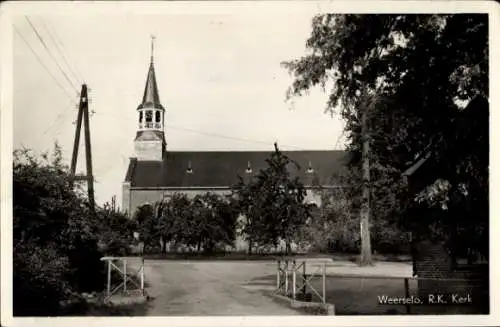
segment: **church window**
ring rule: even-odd
[[[158,123],[161,121],[161,115],[160,111],[156,111],[155,114],[155,122]]]
[[[152,111],[146,111],[146,122],[152,122]]]
[[[143,113],[144,112],[140,111],[139,116],[139,122],[142,123],[143,119]]]

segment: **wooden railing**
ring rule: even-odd
[[[307,289],[309,288],[311,292],[315,294],[320,298],[322,303],[326,303],[326,263],[323,263],[312,272],[307,272],[306,261],[302,261],[298,265],[295,259],[277,259],[277,284],[276,293],[285,295],[286,296],[290,296],[294,299],[297,299],[298,291],[299,290],[304,298],[307,293]],[[322,288],[321,293],[312,285],[311,281],[316,278],[321,278],[322,282]]]
[[[136,287],[142,296],[146,296],[144,285],[144,258],[140,257],[104,257],[100,259],[107,262],[107,280],[106,299],[108,299],[120,290],[125,294],[131,289],[127,290],[127,285],[132,285]],[[120,284],[112,286],[112,271],[114,270],[120,272],[121,279]],[[140,260],[140,265],[138,270],[134,272],[128,264],[128,263]],[[138,277],[139,283],[133,278],[129,278],[129,274],[133,277]]]

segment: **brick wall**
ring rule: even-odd
[[[418,294],[425,297],[429,294],[444,293],[453,293],[470,294],[477,298],[484,300],[488,297],[489,280],[488,265],[453,266],[451,259],[447,251],[442,244],[438,244],[427,241],[420,241],[416,246],[415,266],[416,272],[418,278],[433,278],[452,279],[450,280],[432,280],[418,279]]]

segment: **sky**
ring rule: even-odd
[[[78,95],[82,82],[90,87],[91,136],[96,198],[98,205],[111,200],[114,194],[121,203],[121,187],[130,157],[134,157],[133,144],[138,116],[136,109],[142,98],[150,57],[150,36],[155,35],[155,67],[161,102],[166,109],[165,130],[168,150],[200,151],[207,150],[272,150],[274,140],[285,150],[312,149],[339,149],[344,146],[343,125],[341,118],[324,113],[327,95],[319,88],[302,97],[286,103],[285,94],[293,79],[280,64],[284,60],[296,59],[305,54],[305,42],[311,31],[312,13],[286,13],[279,14],[212,13],[144,15],[122,13],[114,15],[108,14],[18,16],[14,21],[13,54],[14,148],[26,147],[39,152],[52,149],[55,140],[62,146],[65,160],[69,165],[74,140]],[[83,134],[78,161],[78,172],[85,172]]]

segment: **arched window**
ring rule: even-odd
[[[142,123],[143,119],[143,113],[144,112],[140,111],[139,116],[139,122]]]
[[[161,121],[161,115],[160,111],[156,111],[155,116],[155,122],[158,123]]]
[[[152,122],[152,111],[148,111],[150,110],[146,111],[146,122]]]

